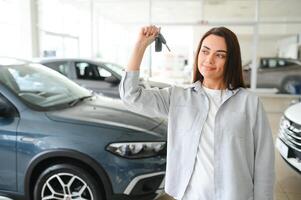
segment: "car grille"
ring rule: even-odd
[[[284,117],[283,117],[281,121],[280,128],[280,137],[284,140],[287,145],[296,150],[300,152],[301,152],[301,125],[295,123],[291,121]]]

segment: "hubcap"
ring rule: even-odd
[[[69,173],[58,173],[48,178],[42,188],[41,195],[42,200],[94,200],[93,195],[90,188],[84,180],[83,180],[79,177],[73,174]]]

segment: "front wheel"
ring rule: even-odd
[[[75,200],[79,199],[84,200],[104,200],[100,191],[101,189],[95,180],[91,175],[81,168],[74,165],[66,164],[57,164],[52,166],[45,169],[38,178],[34,187],[34,200]]]

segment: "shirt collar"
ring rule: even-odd
[[[197,81],[190,86],[192,89],[198,92],[204,93],[204,89],[202,88],[202,84],[200,80]],[[236,88],[238,89],[231,90],[233,95],[237,93],[241,88]]]

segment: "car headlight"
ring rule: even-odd
[[[143,158],[156,156],[165,154],[166,148],[166,142],[128,142],[126,143],[115,143],[109,144],[106,148],[108,151],[116,155],[127,158],[132,158],[130,159],[137,158]]]
[[[290,127],[290,121],[283,116],[282,115],[280,122],[280,129],[288,129],[286,128]]]

